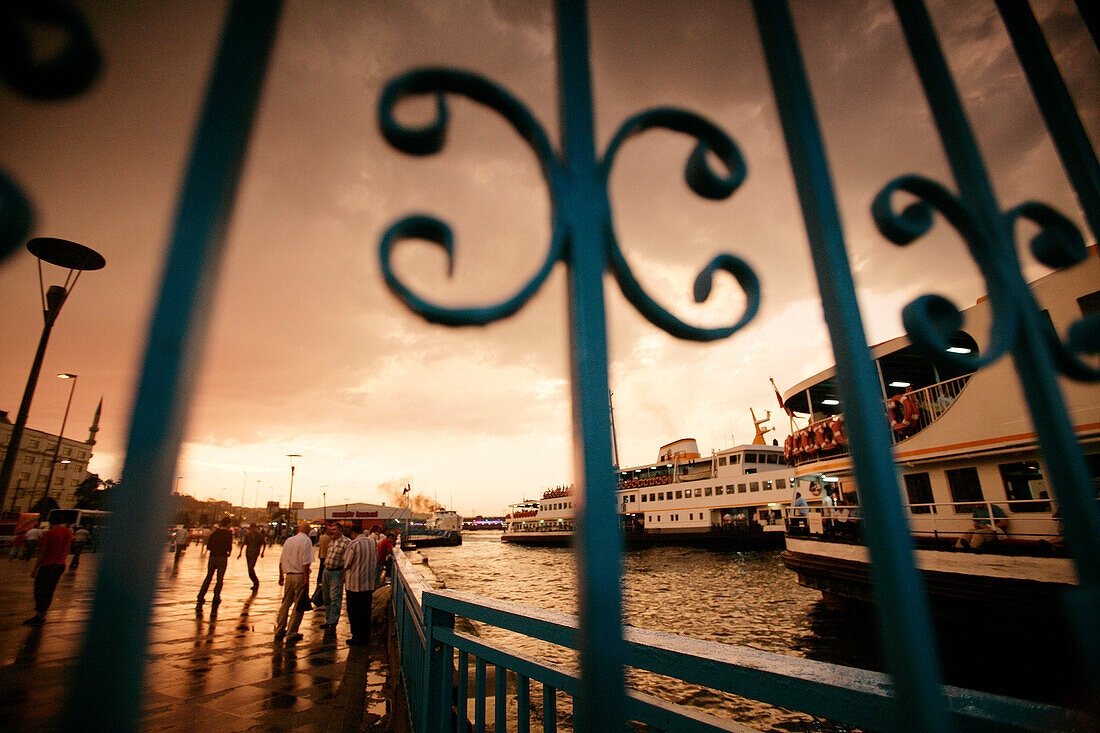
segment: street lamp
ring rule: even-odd
[[[256,480],[257,485],[256,490],[254,496],[254,507],[253,522],[257,521],[259,516],[258,509],[258,496],[260,491],[261,485],[261,480]]]
[[[62,379],[70,380],[70,390],[60,430],[58,434],[54,452],[47,478],[46,484],[43,497],[43,505],[49,499],[52,480],[58,460],[60,450],[64,431],[78,375],[67,373],[62,374],[56,374],[57,378]]]
[[[82,271],[102,269],[105,265],[105,260],[100,254],[85,246],[65,240],[53,238],[35,238],[27,242],[27,248],[38,260],[40,291],[43,311],[44,325],[19,409],[0,470],[0,507],[10,484],[30,408],[50,333],[64,303],[74,287]],[[44,284],[42,273],[42,262],[69,269],[63,285],[52,285],[47,289]]]
[[[290,460],[290,485],[288,501],[288,509],[292,521],[294,520],[293,501],[293,485],[295,469],[295,459],[300,458],[301,454],[287,454],[287,456]]]
[[[326,492],[322,491],[323,503],[323,521],[327,526],[327,501]],[[323,485],[319,488],[326,489],[329,485]]]
[[[244,516],[246,486],[247,478],[247,471],[241,471],[242,475],[242,491],[241,512],[242,521]]]

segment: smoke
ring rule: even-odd
[[[378,487],[383,496],[394,505],[400,507],[407,507],[414,513],[428,514],[438,509],[445,508],[434,500],[412,489],[406,495],[405,488],[411,486],[412,481],[411,477],[404,477],[380,483]]]

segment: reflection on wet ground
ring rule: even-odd
[[[262,583],[253,593],[243,559],[231,558],[219,606],[212,610],[209,592],[203,614],[196,614],[195,599],[205,573],[207,558],[198,545],[192,545],[177,565],[167,550],[149,637],[143,729],[149,731],[327,730],[344,714],[341,685],[361,691],[357,704],[366,706],[366,717],[355,716],[345,728],[361,729],[388,713],[386,648],[380,642],[368,648],[349,648],[346,614],[335,630],[320,629],[325,620],[323,612],[307,612],[301,626],[304,639],[291,645],[273,641],[274,619],[282,596],[277,582],[280,547],[275,544],[255,566]],[[96,559],[95,554],[83,556],[80,568],[64,573],[43,627],[21,625],[34,612],[30,563],[0,559],[0,580],[7,593],[0,614],[0,719],[4,732],[41,729],[59,709],[90,606]]]

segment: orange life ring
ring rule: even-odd
[[[832,429],[832,421],[823,421],[815,427],[816,440],[820,450],[831,450],[837,446]]]
[[[908,393],[891,397],[886,403],[888,415],[891,426],[895,432],[905,432],[916,422],[919,416],[919,411],[915,402]]]
[[[843,415],[839,415],[832,419],[831,426],[833,439],[838,446],[846,446],[848,443],[848,438],[845,431],[844,424],[844,419]]]
[[[786,463],[790,463],[792,458],[792,436],[788,435],[784,442],[784,455]]]
[[[803,430],[801,437],[801,443],[804,454],[815,454],[819,449],[814,431],[809,428]]]

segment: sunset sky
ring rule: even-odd
[[[288,499],[289,453],[300,454],[293,495],[308,505],[359,501],[391,503],[404,484],[463,513],[499,514],[511,503],[572,478],[565,277],[560,265],[532,302],[511,319],[483,328],[450,329],[426,324],[385,290],[378,262],[379,237],[389,223],[414,211],[430,212],[453,226],[458,254],[452,279],[437,248],[409,243],[396,256],[403,279],[438,302],[462,305],[500,301],[527,280],[545,257],[549,232],[549,197],[532,154],[495,112],[455,100],[446,146],[440,155],[414,160],[389,147],[379,134],[375,103],[384,83],[417,66],[440,65],[479,72],[521,99],[557,140],[553,23],[550,3],[519,0],[289,1],[284,12],[235,214],[178,474],[183,493],[247,503]],[[727,340],[707,345],[679,342],[646,322],[606,278],[614,414],[621,465],[651,462],[662,443],[695,436],[704,452],[752,440],[749,408],[778,411],[768,376],[784,389],[832,363],[828,339],[779,125],[749,2],[593,2],[589,8],[598,146],[601,151],[626,117],[653,106],[676,105],[704,115],[734,137],[746,159],[750,175],[735,196],[717,203],[691,195],[681,173],[692,143],[685,137],[654,131],[631,141],[619,154],[609,189],[620,246],[649,294],[690,322],[715,326],[737,319],[743,300],[732,279],[721,279],[707,304],[691,301],[693,277],[715,254],[728,251],[749,261],[761,280],[764,301],[756,321]],[[66,436],[83,438],[101,396],[103,416],[91,471],[118,479],[142,349],[190,140],[225,12],[224,2],[115,3],[79,1],[106,56],[104,73],[87,95],[58,103],[32,104],[0,84],[0,168],[18,181],[37,209],[36,235],[74,239],[102,253],[108,266],[82,276],[53,333],[28,425],[55,433],[69,392],[57,372],[79,374]],[[921,293],[939,292],[966,308],[985,290],[963,244],[944,223],[906,250],[891,245],[875,230],[868,211],[871,198],[893,177],[916,172],[955,188],[890,2],[792,3],[826,141],[870,342],[900,334],[900,307]],[[1003,209],[1034,199],[1051,205],[1086,227],[992,1],[930,4]],[[26,250],[0,264],[0,407],[14,419],[41,328],[36,261]],[[1100,138],[1100,58],[1072,3],[1033,2],[1095,147]],[[774,437],[782,441],[789,428],[777,415]],[[1029,277],[1044,271],[1024,252]],[[408,120],[427,109],[410,105]]]

